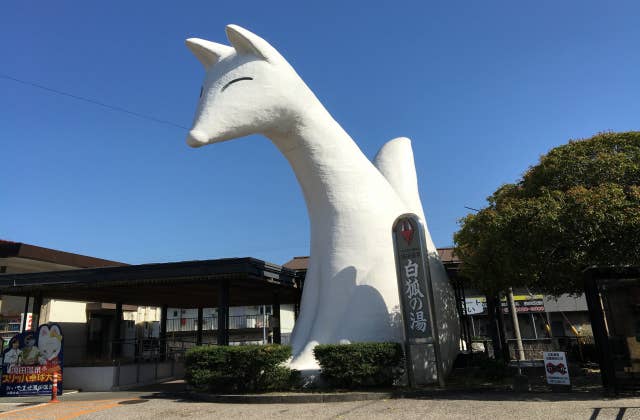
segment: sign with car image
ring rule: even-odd
[[[57,383],[58,395],[62,395],[63,343],[63,338],[60,326],[56,324],[40,325],[35,331],[25,331],[12,337],[7,347],[2,353],[2,373],[0,389],[0,396],[51,395],[54,377],[57,373]]]
[[[566,359],[566,352],[543,352],[544,364],[547,382],[550,385],[570,385],[570,380],[568,366]]]

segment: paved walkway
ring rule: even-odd
[[[586,420],[627,419],[640,419],[640,398],[607,399],[593,393],[577,393],[561,394],[541,393],[517,394],[506,392],[443,393],[399,399],[326,403],[290,404],[235,404],[196,402],[185,398],[180,392],[183,385],[177,382],[130,391],[95,393],[66,393],[58,404],[46,404],[47,398],[43,397],[0,399],[0,420],[10,419],[35,420],[136,419],[163,420],[182,418],[199,419],[225,418],[230,419],[311,419],[315,420],[332,419],[465,419],[582,419]]]
[[[74,401],[66,401],[55,404],[51,404],[43,403],[32,405],[11,407],[11,409],[0,413],[0,419],[15,420],[55,419],[60,420],[74,419],[79,417],[92,418],[92,414],[111,409],[126,401],[118,399],[108,399],[106,400]]]
[[[54,419],[60,420],[113,419],[138,419],[161,420],[182,418],[199,419],[223,418],[230,419],[364,419],[368,420],[383,419],[503,419],[587,419],[592,420],[617,419],[640,419],[640,399],[590,400],[551,399],[530,394],[526,399],[505,395],[488,394],[484,395],[463,395],[447,398],[430,398],[306,404],[225,404],[194,402],[173,398],[154,398],[142,396],[131,398],[97,399],[86,401],[66,400],[58,404],[42,404],[20,407],[0,413],[0,420],[9,419],[35,420]]]

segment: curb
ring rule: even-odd
[[[471,393],[494,392],[498,393],[506,391],[502,389],[484,389],[470,390],[440,389],[433,389],[429,390],[403,390],[387,391],[355,392],[327,393],[303,393],[277,394],[212,394],[190,391],[186,392],[183,397],[196,401],[219,403],[266,404],[287,403],[285,404],[308,403],[320,403],[343,402],[365,401],[391,399],[416,398],[427,398],[448,395],[454,395],[463,392]]]
[[[262,394],[249,395],[243,394],[211,394],[192,392],[188,392],[185,396],[190,399],[198,401],[218,403],[266,404],[287,403],[285,404],[306,403],[352,402],[357,401],[380,400],[398,398],[398,393],[392,392],[357,392],[335,393],[312,393],[288,394],[284,395]]]
[[[195,401],[217,403],[246,404],[275,404],[322,403],[367,401],[391,399],[418,398],[432,398],[484,394],[502,395],[510,399],[521,400],[544,396],[554,396],[558,397],[570,395],[576,399],[593,398],[589,394],[575,393],[532,392],[517,392],[503,388],[479,388],[477,389],[429,389],[421,390],[417,389],[409,390],[331,393],[303,393],[277,394],[210,394],[192,391],[188,391],[181,395],[183,398]]]

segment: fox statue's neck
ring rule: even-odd
[[[331,217],[353,209],[361,197],[377,189],[384,189],[389,186],[384,178],[365,156],[352,139],[314,96],[302,110],[295,113],[294,123],[284,129],[265,133],[273,142],[289,161],[302,188],[312,223],[319,222],[318,218]],[[379,185],[380,182],[387,185]]]

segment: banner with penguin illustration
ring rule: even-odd
[[[39,326],[36,331],[26,331],[14,336],[2,353],[2,373],[0,391],[1,396],[51,395],[54,373],[57,373],[57,383],[58,395],[62,395],[63,341],[63,337],[60,326],[54,323]]]

